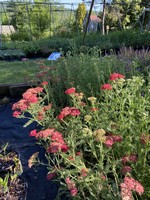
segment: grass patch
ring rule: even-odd
[[[27,78],[31,80],[34,77],[37,70],[37,66],[34,60],[30,60],[32,61],[21,62],[23,61],[16,61],[12,62],[0,61],[0,83],[3,84],[10,84],[26,82],[26,80]]]

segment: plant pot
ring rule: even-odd
[[[26,200],[27,192],[27,184],[24,179],[20,176],[16,177],[15,179],[11,180],[11,177],[8,182],[8,186],[7,191],[4,191],[4,190],[0,188],[0,200]]]
[[[0,200],[25,200],[26,198],[27,188],[27,184],[23,178],[21,176],[22,172],[23,172],[19,154],[16,151],[9,149],[6,150],[7,145],[2,149],[1,147],[0,154]]]
[[[12,174],[17,173],[19,175],[21,175],[23,171],[22,170],[22,165],[21,163],[19,154],[15,151],[13,150],[9,150],[3,151],[3,149],[0,153],[0,178],[2,174],[6,174],[8,173]]]

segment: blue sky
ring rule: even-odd
[[[82,3],[82,0],[58,0],[59,2],[66,3],[76,3],[74,4]],[[0,0],[0,2],[5,1],[9,1],[7,0]]]
[[[73,9],[77,9],[78,5],[78,4],[84,2],[81,0],[56,0],[56,2],[58,2],[63,3],[66,8]],[[100,8],[100,5],[96,4],[95,4],[94,8],[92,9],[96,11],[97,9],[99,12]],[[87,9],[89,9],[90,5],[90,3],[86,4]],[[0,0],[0,2],[6,1],[10,1],[8,0]],[[73,6],[71,6],[72,3]],[[31,0],[33,1],[35,0]],[[98,0],[97,2],[99,2]],[[65,4],[66,2],[66,6]],[[96,0],[95,1],[96,3]]]

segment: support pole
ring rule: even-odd
[[[52,6],[50,2],[49,6],[50,12],[50,36],[52,36],[52,23],[51,25],[52,21]]]
[[[0,50],[2,50],[2,5],[4,4],[0,3]]]
[[[32,39],[31,27],[30,20],[29,11],[28,4],[26,4],[27,18],[28,22],[29,36],[29,40],[31,43]]]
[[[90,20],[91,12],[92,14],[92,9],[94,4],[94,0],[92,0],[90,8],[88,17],[86,25],[84,34],[83,38],[83,42],[84,44],[86,34],[87,32],[88,25]]]

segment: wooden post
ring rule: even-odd
[[[29,36],[29,41],[32,41],[32,37],[31,28],[30,20],[29,11],[28,4],[26,4],[27,18],[28,22]]]
[[[52,7],[51,3],[49,4],[50,8],[50,36],[52,36],[52,24],[51,26],[52,20]]]
[[[102,34],[105,35],[105,10],[106,4],[106,0],[103,0],[103,6],[102,19]]]
[[[0,3],[0,48],[2,51],[2,3]]]
[[[94,0],[92,0],[90,8],[88,17],[86,25],[84,34],[83,38],[83,42],[84,44],[86,34],[87,32],[88,25],[90,20],[91,12],[92,14],[92,9],[94,4]]]

